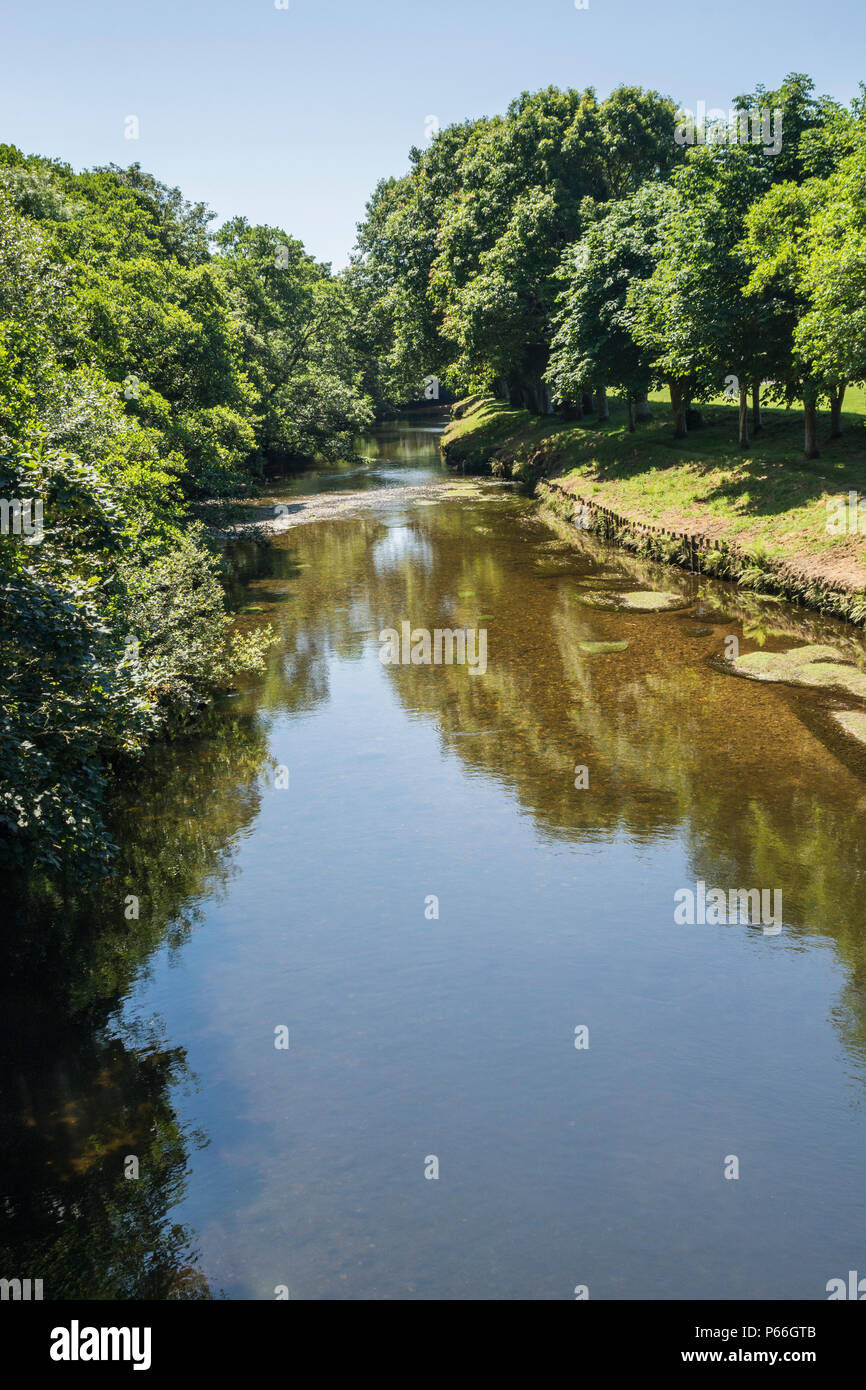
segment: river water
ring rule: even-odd
[[[4,1172],[6,1272],[44,1278],[45,1297],[376,1299],[571,1299],[582,1285],[592,1299],[825,1298],[827,1280],[866,1268],[863,1156],[866,1149],[866,935],[861,824],[866,795],[863,758],[832,721],[833,697],[735,678],[717,663],[730,634],[748,651],[828,639],[863,657],[852,629],[636,559],[540,517],[533,502],[507,486],[447,474],[431,423],[384,427],[361,444],[370,460],[278,483],[262,512],[291,518],[267,548],[247,539],[234,548],[239,622],[277,630],[267,672],[215,707],[195,736],[156,750],[121,786],[117,812],[118,872],[95,902],[60,895],[4,946]],[[485,629],[487,666],[382,664],[379,633],[407,621],[416,629]],[[675,894],[698,885],[780,890],[780,925],[675,921]],[[660,614],[587,609],[580,594],[602,588],[676,590],[684,607]],[[580,644],[628,642],[615,652]]]

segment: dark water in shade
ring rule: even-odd
[[[866,801],[866,768],[856,746],[834,731],[835,696],[737,680],[712,666],[732,633],[746,650],[828,639],[863,658],[854,630],[688,577],[545,524],[528,501],[494,484],[441,478],[434,433],[391,430],[368,445],[382,498],[362,513],[291,528],[268,551],[246,542],[236,552],[242,623],[270,622],[280,633],[265,676],[211,713],[200,736],[157,751],[121,792],[119,872],[99,904],[56,902],[49,929],[34,917],[4,952],[5,1259],[45,1282],[45,1296],[273,1298],[282,1284],[294,1299],[569,1299],[585,1283],[592,1299],[825,1298],[827,1280],[866,1267],[866,915],[861,824]],[[709,886],[781,888],[784,923],[778,935],[754,925],[677,925],[673,894],[701,879]],[[407,618],[415,628],[484,627],[488,668],[382,665],[377,634]],[[680,590],[686,608],[662,615],[594,612],[575,600],[590,585]],[[399,482],[442,480],[441,501],[388,492]],[[283,496],[341,486],[335,470],[284,487]],[[628,641],[623,652],[584,653],[581,641]],[[124,921],[125,895],[140,896],[140,920]],[[127,1155],[139,1157],[140,1178],[123,1178]],[[589,788],[575,789],[575,765],[589,768]],[[273,1046],[278,1026],[290,1029],[288,1051]],[[439,919],[424,916],[428,895],[438,896]],[[730,1155],[739,1159],[739,1179],[723,1176]],[[589,1049],[574,1047],[579,1026],[589,1028]],[[342,486],[362,487],[356,467]]]

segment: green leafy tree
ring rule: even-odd
[[[768,114],[771,130],[775,124],[771,113],[778,112],[781,123],[781,148],[778,153],[767,158],[769,177],[775,182],[801,182],[810,175],[828,173],[838,158],[838,147],[834,150],[834,137],[839,134],[839,122],[845,119],[843,108],[828,96],[815,97],[815,83],[806,74],[793,72],[788,74],[778,88],[770,89],[758,83],[751,93],[741,94],[734,99],[733,106],[736,111]]]
[[[260,454],[285,459],[320,454],[334,458],[351,446],[352,435],[372,418],[371,404],[362,391],[361,370],[353,348],[350,324],[354,309],[347,285],[314,260],[299,242],[277,228],[249,225],[244,218],[235,218],[220,229],[215,238],[220,253],[219,266],[243,340],[243,361],[259,400],[256,434]]]
[[[657,264],[665,224],[673,198],[666,184],[646,183],[633,197],[616,202],[588,228],[583,240],[566,250],[561,269],[562,290],[559,298],[548,375],[556,404],[565,406],[580,399],[581,394],[603,385],[617,387],[627,398],[629,429],[634,430],[634,404],[645,400],[653,378],[650,356],[634,339],[633,310],[628,298],[629,285],[649,278]]]
[[[736,145],[711,144],[694,148],[672,182],[673,195],[665,225],[661,250],[652,276],[633,285],[629,296],[637,342],[648,353],[653,374],[669,385],[677,438],[687,434],[686,412],[689,401],[719,390],[726,377],[738,383],[740,443],[748,443],[748,385],[754,382],[756,392],[767,361],[764,340],[765,320],[769,317],[754,300],[743,298],[750,271],[740,246],[749,207],[768,185],[767,160],[759,152]]]
[[[856,151],[843,160],[826,183],[807,186],[813,197],[805,243],[802,284],[808,302],[794,329],[794,349],[800,361],[811,363],[827,384],[831,410],[831,436],[841,434],[841,411],[846,384],[866,381],[866,143],[861,143]]]
[[[380,335],[377,359],[385,362],[392,391],[404,365],[404,380],[418,381],[424,373],[438,373],[454,390],[486,388],[536,412],[550,406],[546,379],[561,254],[584,230],[588,206],[631,194],[646,179],[661,179],[681,155],[674,141],[674,104],[654,92],[623,86],[600,104],[593,89],[560,91],[552,87],[513,101],[505,116],[465,123],[438,133],[427,151],[412,150],[412,167],[405,179],[380,185],[359,231],[357,275],[365,285],[381,287],[386,310],[375,326]]]
[[[803,184],[787,183],[775,185],[753,204],[747,213],[742,255],[752,270],[744,294],[759,301],[768,322],[768,347],[776,395],[790,404],[800,398],[804,407],[804,453],[807,458],[818,457],[817,418],[819,402],[831,391],[838,391],[843,383],[829,378],[808,337],[798,342],[795,337],[797,326],[811,308],[808,274],[809,253],[808,228],[826,198],[824,181],[810,180]]]

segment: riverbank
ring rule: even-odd
[[[614,408],[611,421],[567,421],[558,416],[536,417],[483,396],[458,403],[441,442],[447,463],[462,470],[534,483],[541,500],[561,517],[646,557],[735,582],[757,592],[775,594],[860,624],[866,623],[866,515],[861,520],[862,535],[850,528],[857,520],[832,510],[831,499],[866,490],[866,422],[860,414],[846,413],[840,440],[821,439],[822,457],[808,462],[802,455],[802,426],[797,411],[765,410],[764,427],[748,451],[737,452],[735,408],[721,404],[706,407],[703,426],[683,441],[673,439],[669,408],[654,402],[654,418],[629,435],[623,412]]]

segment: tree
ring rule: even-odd
[[[243,363],[257,396],[256,442],[261,454],[286,460],[320,453],[334,458],[351,446],[351,436],[371,419],[373,409],[361,390],[361,369],[352,351],[347,324],[353,310],[347,285],[314,260],[298,241],[277,228],[249,225],[245,218],[234,218],[220,229],[215,238],[220,253],[218,267],[242,335]]]
[[[777,154],[768,158],[770,179],[775,182],[801,182],[812,174],[827,173],[834,162],[833,141],[821,138],[828,128],[837,134],[842,108],[828,96],[814,97],[814,81],[802,73],[788,73],[778,89],[769,89],[759,83],[752,92],[737,96],[733,101],[734,110],[745,112],[780,112],[782,146]]]
[[[768,186],[767,160],[757,152],[734,144],[709,144],[690,150],[687,162],[673,177],[670,210],[664,226],[662,250],[650,279],[634,284],[630,294],[636,341],[647,352],[653,373],[668,383],[674,413],[676,438],[687,435],[686,412],[688,400],[719,390],[726,376],[736,376],[739,387],[739,440],[744,447],[748,442],[748,383],[758,384],[767,361],[764,345],[764,314],[756,303],[743,298],[749,271],[740,248],[747,212],[753,198]]]
[[[826,199],[824,182],[812,179],[801,185],[786,183],[774,185],[748,211],[742,249],[743,258],[752,270],[744,294],[759,300],[768,322],[768,349],[776,393],[789,403],[801,398],[804,408],[804,451],[806,458],[818,458],[817,413],[819,402],[830,390],[839,389],[840,382],[830,380],[807,337],[798,341],[795,337],[798,323],[811,309],[808,277],[808,230],[812,219]]]
[[[417,382],[422,372],[435,372],[456,389],[489,389],[535,412],[550,407],[545,377],[553,331],[552,316],[558,288],[557,267],[563,251],[583,233],[586,208],[632,192],[646,179],[661,179],[681,154],[673,140],[674,104],[654,92],[623,86],[600,104],[593,89],[560,91],[551,87],[512,102],[505,116],[464,123],[439,133],[425,152],[412,150],[412,167],[405,179],[380,185],[359,231],[358,280],[381,287],[386,308],[374,331],[382,334],[378,355],[388,363],[383,376],[394,382],[398,362],[413,364],[405,376]]]
[[[195,712],[239,670],[260,666],[267,635],[241,641],[233,637],[215,559],[199,530],[189,526],[179,480],[184,460],[160,455],[161,436],[126,411],[116,387],[95,364],[71,357],[70,346],[82,338],[76,266],[60,261],[52,227],[23,216],[0,191],[0,492],[11,523],[0,537],[0,661],[4,684],[0,731],[0,855],[6,862],[50,865],[85,877],[103,869],[114,848],[102,815],[110,759],[137,752],[160,731]],[[40,173],[37,181],[40,207],[57,207]]]
[[[808,186],[811,194],[809,223],[805,236],[801,283],[807,303],[793,330],[794,349],[799,359],[810,364],[828,385],[831,414],[831,437],[841,434],[841,410],[846,384],[866,381],[866,144],[860,144],[856,151],[843,160],[827,182]]]
[[[562,290],[558,302],[548,377],[556,400],[570,403],[595,385],[617,386],[626,396],[630,431],[634,428],[634,402],[645,400],[653,375],[649,354],[634,339],[633,309],[628,300],[629,285],[650,277],[658,261],[665,224],[673,202],[670,190],[665,184],[646,183],[634,196],[615,203],[589,226],[584,238],[565,252],[561,267]]]

